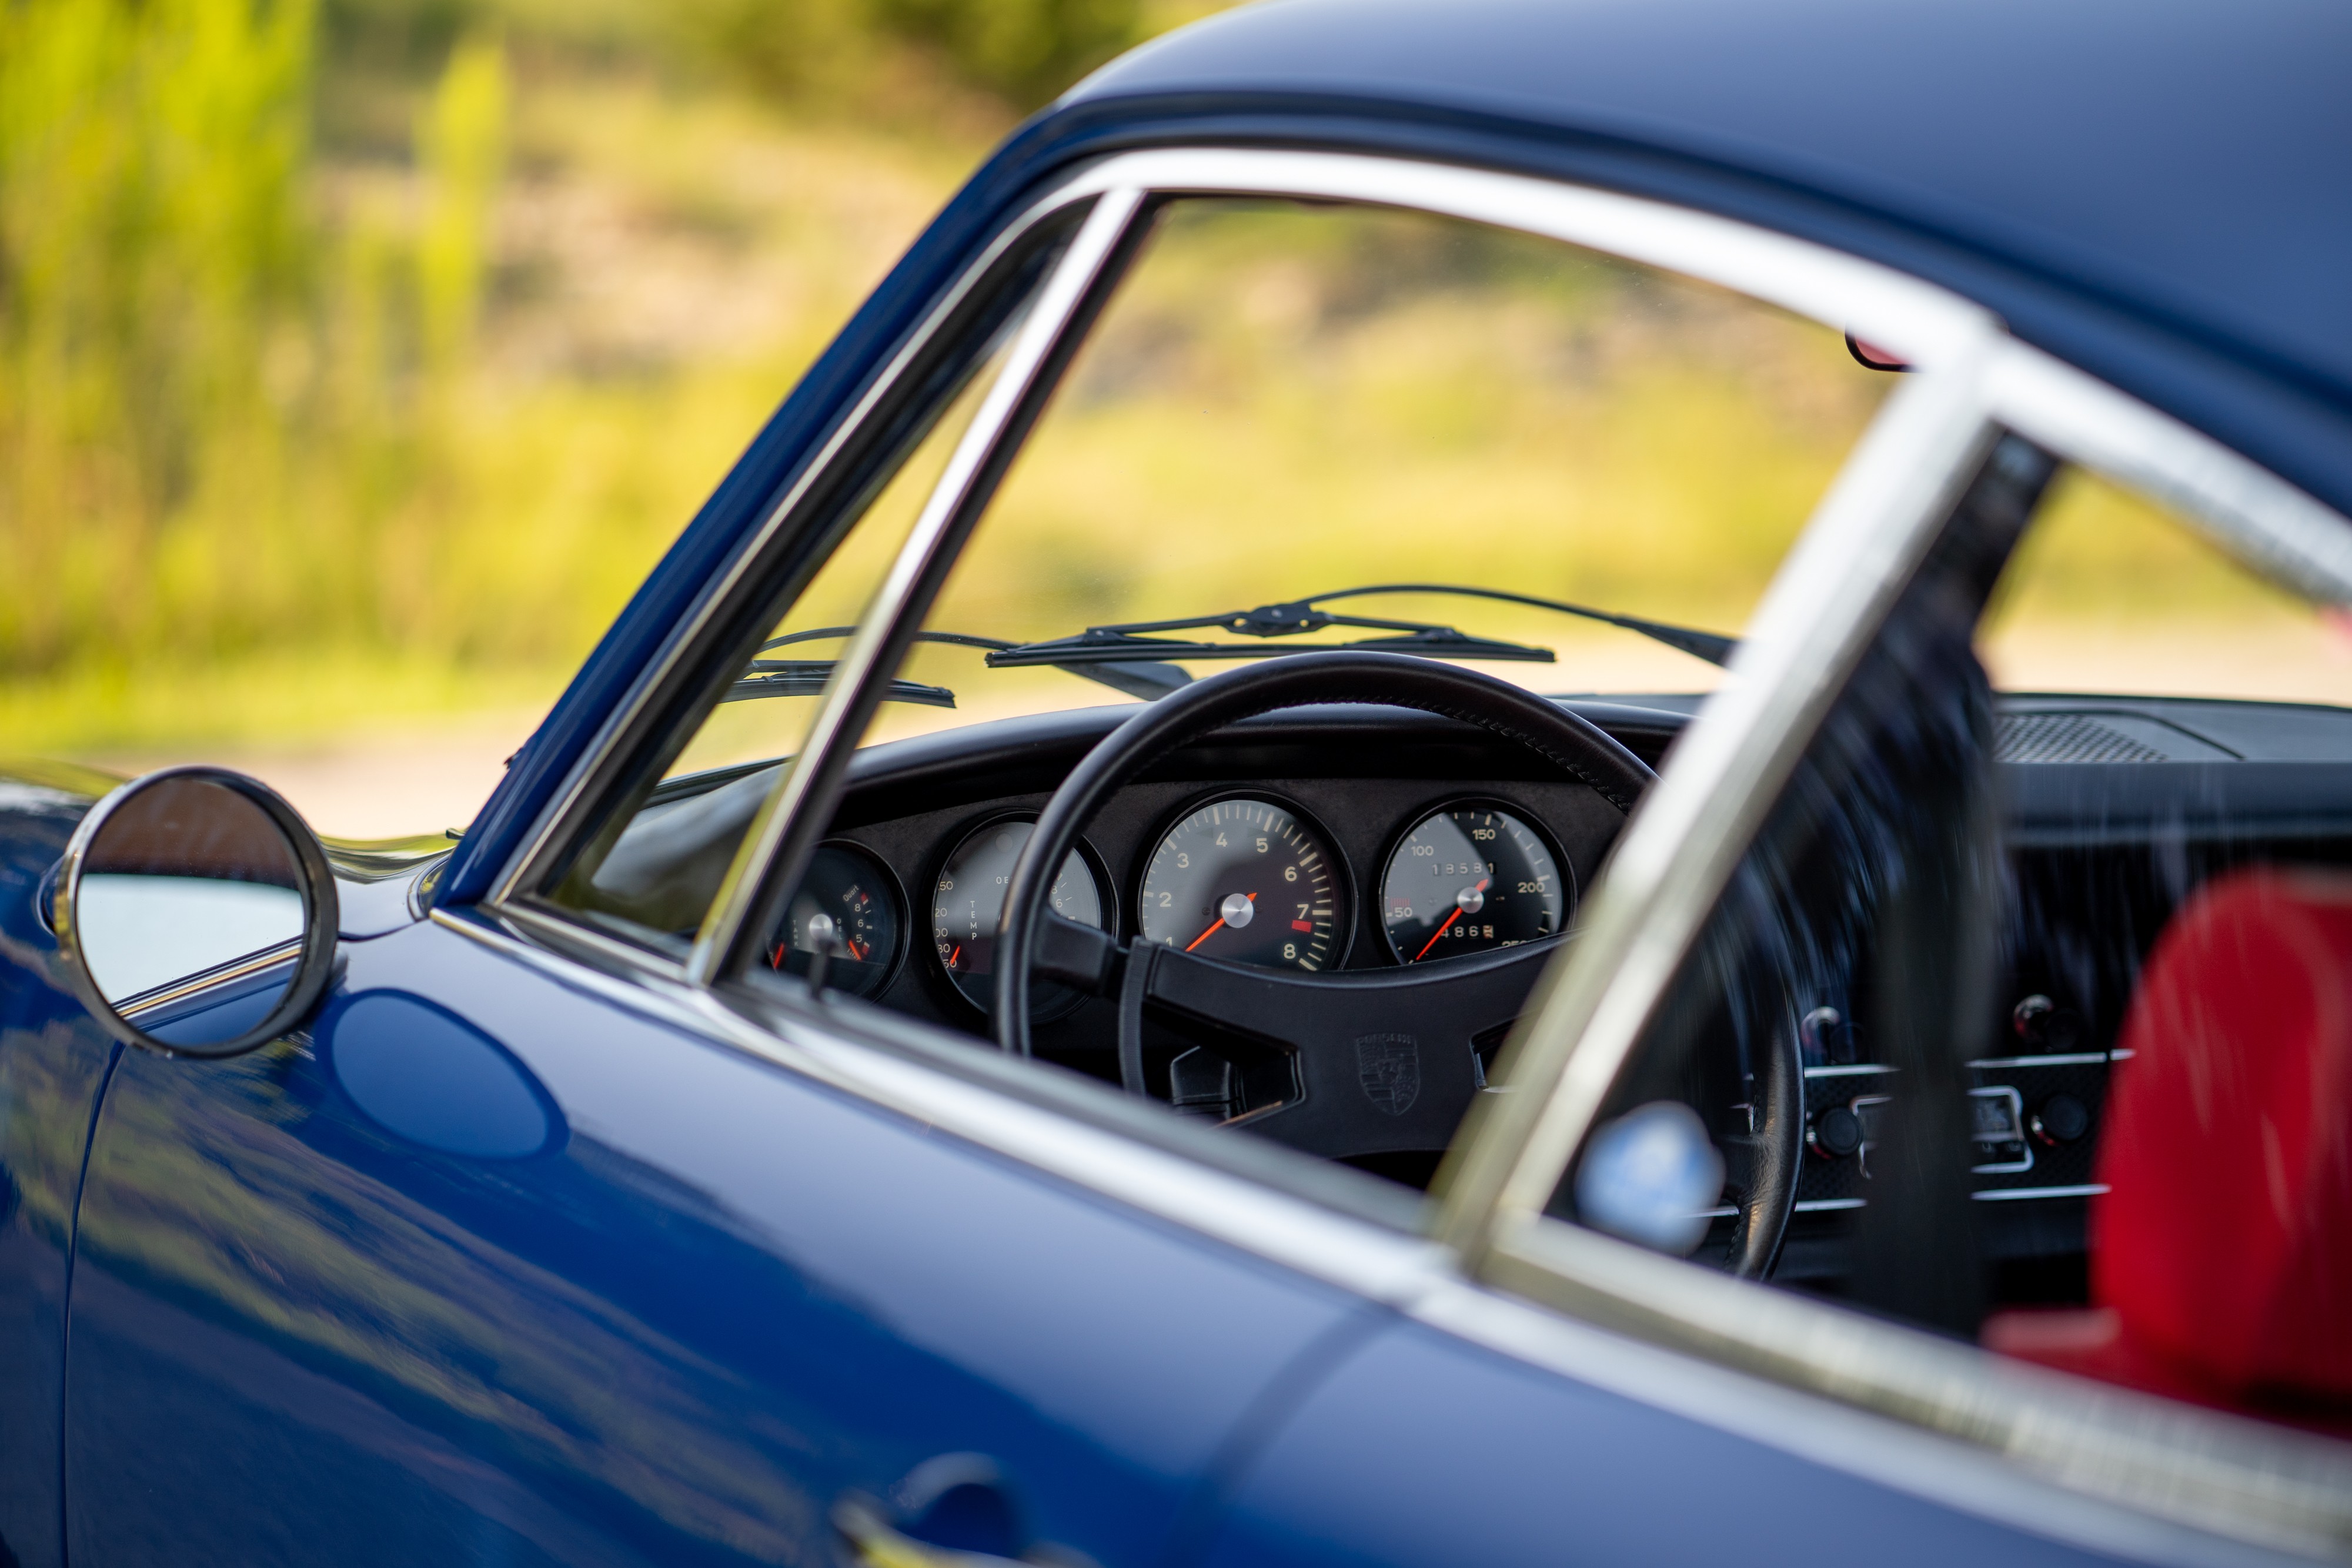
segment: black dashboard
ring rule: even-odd
[[[1090,824],[1054,899],[1059,912],[1113,932],[1265,967],[1332,971],[1389,967],[1554,936],[1567,928],[1624,821],[1613,805],[1489,731],[1409,710],[1348,706],[1297,709],[1244,723],[1177,752],[1117,794]],[[825,847],[768,944],[773,966],[805,976],[824,936],[837,937],[825,978],[899,1012],[984,1036],[989,1030],[986,956],[1003,874],[1034,816],[1076,762],[1133,708],[1108,708],[1010,720],[866,749],[860,754]],[[1114,1081],[1112,1003],[1064,993],[1041,1002],[1036,1049],[1047,1058]],[[1686,720],[1686,712],[1595,702],[1572,706],[1654,765]],[[1223,914],[1187,873],[1224,841],[1263,871],[1265,916],[1238,902]],[[1208,1114],[1233,1107],[1187,1092],[1171,1067],[1192,1045],[1160,1029],[1147,1040],[1147,1070],[1156,1092]],[[1444,892],[1410,907],[1423,884]]]

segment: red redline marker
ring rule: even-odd
[[[1294,931],[1304,933],[1311,933],[1314,928],[1311,922],[1304,920],[1295,920],[1291,923],[1291,926]]]

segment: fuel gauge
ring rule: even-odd
[[[783,916],[765,949],[771,968],[805,977],[818,951],[832,952],[824,981],[826,988],[866,998],[878,994],[891,978],[902,951],[905,925],[897,881],[879,861],[862,848],[832,841],[818,847],[806,875],[787,903]]]

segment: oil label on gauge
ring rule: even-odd
[[[1030,820],[1001,818],[971,831],[950,854],[933,886],[932,936],[940,966],[960,994],[984,1011],[993,1010],[993,946],[1012,871],[1034,826]],[[1095,874],[1077,849],[1068,853],[1049,894],[1050,907],[1060,916],[1107,931],[1112,928]],[[1040,986],[1032,1005],[1040,1018],[1066,1010],[1078,998],[1062,988]]]
[[[1424,816],[1399,841],[1384,867],[1381,921],[1391,952],[1400,963],[1412,964],[1494,950],[1555,935],[1562,930],[1574,891],[1544,838],[1522,818],[1498,808],[1472,804],[1440,809]]]

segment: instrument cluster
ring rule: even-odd
[[[1134,846],[1125,883],[1087,839],[1069,853],[1049,895],[1055,913],[1110,933],[1240,965],[1313,972],[1349,966],[1359,925],[1357,871],[1337,836],[1302,803],[1268,790],[1244,788],[1192,793],[1163,811]],[[992,1007],[994,937],[1011,871],[1034,827],[1034,810],[983,810],[950,824],[919,873],[928,916],[920,941],[909,942],[909,901],[895,873],[869,846],[841,839],[824,844],[771,939],[771,967],[805,976],[823,955],[827,988],[862,997],[878,997],[895,981],[910,952],[920,952],[930,983],[983,1015]],[[1551,830],[1528,808],[1497,799],[1462,795],[1425,804],[1396,822],[1378,856],[1361,853],[1370,831],[1356,834],[1362,872],[1375,882],[1370,922],[1383,949],[1353,967],[1439,963],[1554,936],[1567,928],[1579,894],[1572,865]],[[1040,1019],[1062,1016],[1080,1003],[1076,995],[1048,986],[1036,998]]]

